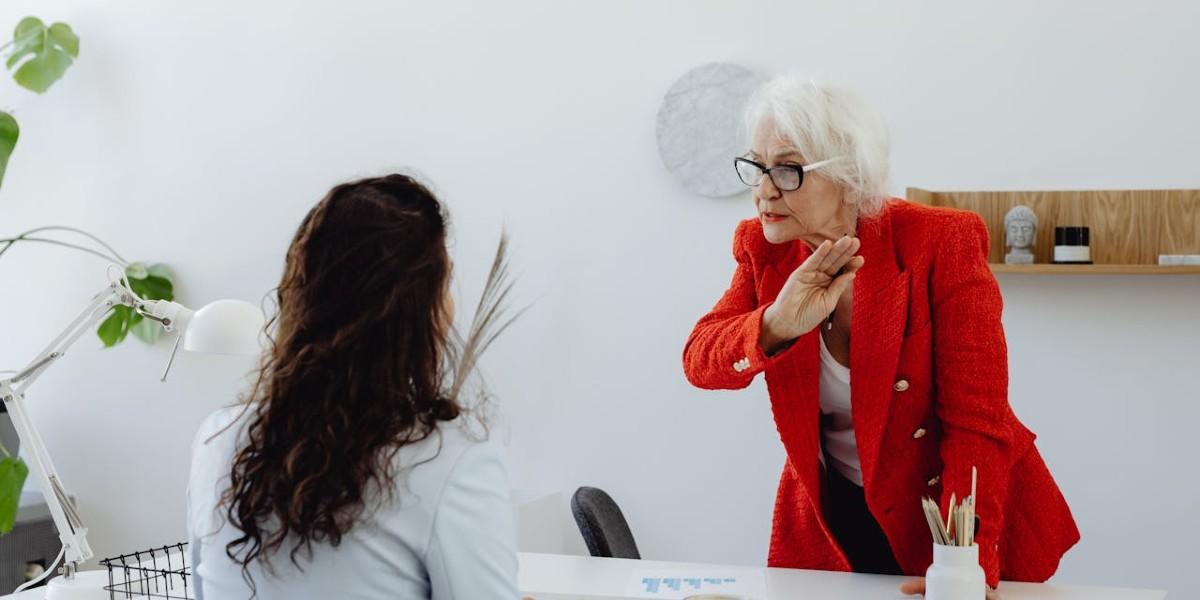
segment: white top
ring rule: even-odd
[[[375,508],[366,520],[348,531],[338,547],[314,543],[311,561],[297,555],[303,571],[298,570],[283,551],[272,557],[273,576],[255,562],[250,569],[260,600],[315,598],[469,600],[516,599],[516,529],[508,492],[507,472],[498,447],[491,443],[473,441],[454,423],[445,423],[425,441],[403,448],[397,455],[397,466],[401,469],[394,501]],[[241,565],[226,557],[226,546],[239,532],[226,523],[224,508],[218,508],[218,498],[228,486],[228,475],[234,453],[249,417],[208,441],[241,414],[241,406],[219,410],[204,421],[193,443],[188,495],[188,524],[197,600],[249,599],[249,587],[243,582]]]
[[[523,593],[540,600],[611,600],[615,598],[646,598],[650,595],[628,593],[646,577],[683,576],[704,576],[763,577],[767,593],[753,600],[779,600],[818,599],[825,600],[904,599],[898,590],[899,585],[913,577],[853,573],[638,560],[526,553],[520,553],[520,588]],[[1161,591],[1007,582],[1000,582],[999,591],[1004,600],[1166,600],[1167,592]],[[661,595],[654,597],[668,598],[673,596]]]
[[[841,475],[859,486],[863,486],[863,481],[852,417],[850,375],[850,369],[837,362],[827,348],[823,335],[819,334],[821,367],[820,374],[820,407],[823,414],[822,438],[824,453],[828,455],[831,464]]]

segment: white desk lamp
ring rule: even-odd
[[[180,336],[171,355],[172,362],[181,340],[185,351],[253,356],[261,352],[257,337],[264,324],[264,316],[256,306],[241,300],[219,300],[193,311],[175,302],[142,299],[118,281],[101,290],[83,312],[25,368],[9,378],[0,380],[0,393],[30,464],[30,472],[41,488],[63,545],[59,558],[64,560],[59,576],[49,581],[46,598],[56,600],[78,600],[109,597],[102,587],[108,583],[106,571],[78,572],[79,566],[94,556],[86,539],[87,527],[70,500],[41,439],[28,416],[24,403],[25,390],[83,334],[91,331],[117,305],[131,307],[145,318],[158,322],[169,332],[178,331]]]

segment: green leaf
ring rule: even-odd
[[[144,278],[140,279],[130,279],[129,283],[131,288],[136,294],[144,299],[151,300],[173,300],[173,284],[167,279],[153,275],[148,275]]]
[[[62,77],[78,55],[79,49],[79,39],[66,24],[56,23],[47,28],[42,21],[34,17],[27,17],[19,23],[14,33],[14,52],[6,64],[11,71],[15,66],[14,80],[23,87],[41,94]]]
[[[21,20],[17,25],[14,31],[13,42],[13,52],[7,62],[7,67],[11,70],[23,58],[28,55],[37,53],[43,50],[46,39],[46,28],[43,22],[35,17],[30,16]]]
[[[21,492],[28,474],[28,466],[19,458],[9,456],[0,461],[0,534],[5,534],[11,532],[15,524],[18,510]]]
[[[19,135],[19,127],[17,122],[13,116],[6,112],[0,111],[0,181],[2,181],[4,176],[9,159],[15,148]]]
[[[50,86],[61,78],[72,62],[70,55],[60,49],[50,48],[21,65],[14,75],[14,79],[19,85],[37,93],[44,93]]]
[[[166,263],[155,263],[148,268],[148,274],[156,276],[165,279],[173,284],[175,280],[175,275],[172,269]]]
[[[97,334],[105,347],[112,347],[124,340],[133,324],[132,319],[135,315],[129,306],[119,305],[113,308],[112,312],[98,327]]]
[[[79,51],[79,37],[71,30],[70,26],[64,23],[59,22],[51,25],[47,31],[47,35],[48,41],[59,46],[73,58],[77,58]]]
[[[135,337],[149,345],[153,345],[157,343],[163,332],[163,326],[158,322],[148,319],[141,318],[141,315],[135,315],[138,321],[131,330]]]
[[[131,279],[143,279],[147,277],[148,271],[144,263],[139,262],[129,263],[125,270],[126,276]]]

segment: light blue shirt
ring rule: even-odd
[[[399,474],[394,499],[389,502],[374,501],[364,519],[344,536],[340,545],[314,544],[311,559],[298,555],[302,571],[292,564],[284,550],[271,557],[269,572],[257,561],[249,566],[260,600],[316,598],[470,600],[516,600],[516,533],[506,468],[499,448],[492,443],[475,441],[454,422],[444,424],[426,440],[403,448],[395,457]],[[225,507],[219,506],[220,495],[228,488],[229,469],[248,417],[239,418],[241,406],[219,410],[204,421],[194,441],[188,493],[188,516],[194,580],[198,600],[249,599],[251,590],[243,580],[241,565],[226,556],[226,545],[240,533],[226,522]]]

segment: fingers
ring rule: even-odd
[[[865,263],[865,259],[861,256],[851,256],[844,265],[841,272],[844,274],[854,273],[861,269]]]
[[[844,237],[835,242],[829,253],[822,262],[819,269],[831,276],[835,276],[849,260],[855,256],[861,246],[861,242],[858,238],[848,237]]]
[[[835,259],[841,256],[845,246],[843,242],[845,238],[835,241],[827,240],[820,245],[829,248],[820,261],[814,264],[814,268],[819,271],[828,273],[830,267]]]
[[[832,251],[834,244],[828,240],[821,243],[805,261],[797,268],[797,272],[803,271],[816,272],[822,271],[821,265]]]
[[[907,595],[917,595],[924,594],[925,590],[925,579],[919,579],[913,580],[903,583],[900,587],[900,593]]]
[[[835,242],[827,240],[816,247],[811,255],[795,270],[794,275],[806,273],[822,274],[833,279],[840,272],[850,272],[862,266],[862,258],[855,255],[861,247],[861,242],[858,238],[844,237]],[[857,266],[850,266],[853,261],[858,261]]]

